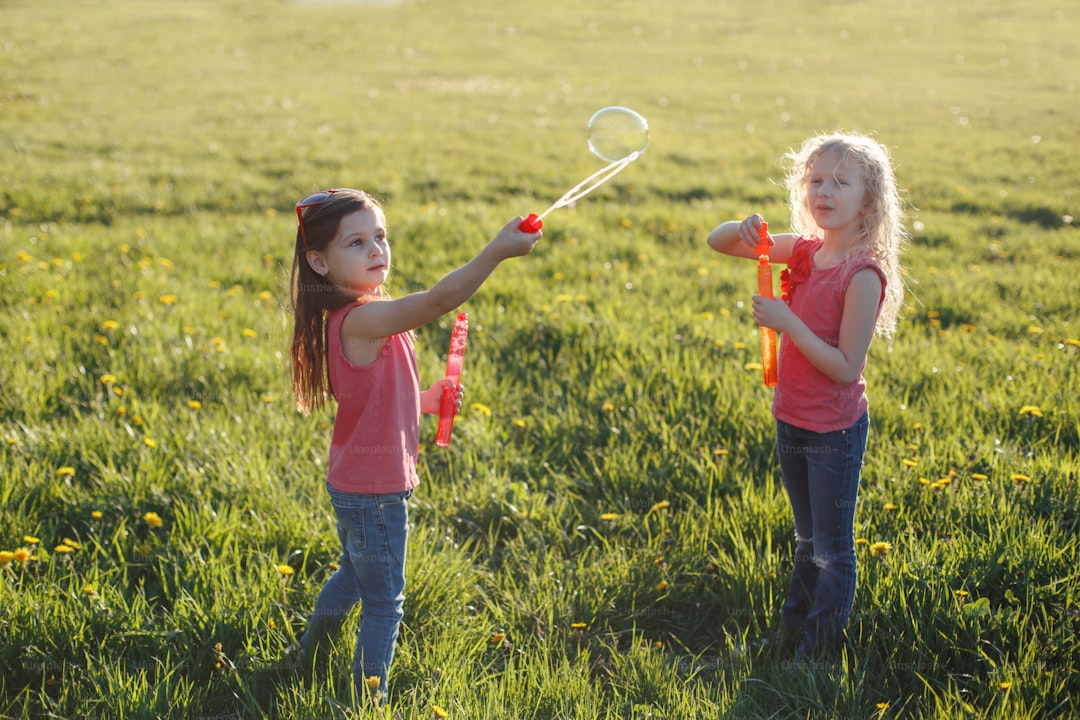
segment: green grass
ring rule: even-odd
[[[0,716],[84,718],[434,717],[436,705],[454,718],[1066,718],[1078,713],[1080,360],[1076,76],[1080,16],[1066,0],[1001,0],[956,8],[932,2],[603,3],[447,2],[357,3],[7,1],[0,10],[0,416],[0,550],[32,549],[37,560],[0,566]],[[336,536],[322,481],[332,408],[308,418],[293,411],[288,388],[286,286],[298,196],[328,185],[362,186],[385,199],[395,251],[394,294],[425,287],[472,255],[511,216],[540,210],[598,166],[584,146],[584,123],[598,107],[630,105],[651,120],[649,152],[596,194],[546,218],[545,239],[532,256],[505,264],[468,304],[472,330],[465,370],[466,406],[448,450],[433,447],[434,423],[426,419],[407,573],[408,599],[389,707],[359,709],[350,698],[353,619],[313,677],[295,670],[286,656],[336,558]],[[752,365],[758,344],[748,306],[754,269],[709,251],[703,239],[717,222],[760,211],[778,231],[787,225],[777,158],[813,132],[840,127],[873,132],[892,149],[909,203],[908,301],[896,340],[872,346],[867,370],[873,422],[856,520],[861,569],[846,663],[795,668],[786,649],[758,642],[776,630],[793,549],[791,520],[774,455],[768,393]],[[418,360],[426,384],[442,374],[451,317],[418,331]],[[73,554],[53,551],[66,537],[81,545]]]

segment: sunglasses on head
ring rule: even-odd
[[[318,206],[326,202],[335,194],[341,192],[359,192],[354,190],[346,188],[332,188],[315,193],[308,196],[297,202],[295,207],[302,241],[304,248],[308,247],[308,242],[306,238],[306,231],[304,221],[303,212],[305,209]]]

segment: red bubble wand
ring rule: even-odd
[[[758,294],[769,299],[774,298],[773,285],[773,276],[768,252],[769,248],[768,237],[768,223],[763,221],[759,233],[759,242],[756,248],[758,256]],[[777,344],[776,331],[771,328],[760,326],[761,342],[761,350],[764,384],[769,387],[775,387],[778,382],[777,359]]]
[[[519,225],[521,232],[534,233],[540,231],[543,225],[542,219],[553,210],[568,206],[589,193],[613,177],[642,154],[648,145],[649,129],[646,119],[629,108],[615,106],[602,109],[594,114],[587,125],[587,140],[590,151],[609,164],[570,189],[541,214],[530,213]]]
[[[456,395],[460,384],[461,371],[468,332],[468,322],[466,313],[459,313],[452,329],[447,365],[446,378],[452,380],[453,385],[444,386],[440,399],[439,421],[435,442],[438,447],[446,447],[450,445],[454,421],[457,411]]]

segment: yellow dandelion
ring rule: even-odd
[[[856,538],[854,542],[856,546],[863,546],[869,544],[869,540],[866,538],[859,537],[861,538]]]
[[[876,704],[876,708],[879,713],[883,713],[888,710],[890,706],[888,702],[880,702]]]
[[[266,290],[259,292],[258,297],[260,301],[267,302],[271,301],[273,298],[273,294]]]
[[[1003,681],[999,683],[999,688],[1004,691],[1010,690],[1012,683],[1008,681]]]
[[[602,406],[602,411],[608,413],[612,413],[615,409],[615,405],[610,402],[605,402]]]
[[[448,717],[449,715],[447,711],[441,707],[437,705],[433,705],[433,710],[435,718],[442,720]]]
[[[660,556],[656,558],[653,560],[654,564],[661,564],[665,561],[665,557],[664,556]]]
[[[527,424],[525,420],[521,419],[516,419],[513,421],[513,425],[518,428],[525,428]]]
[[[586,623],[582,622],[576,622],[571,624],[571,628],[577,630],[582,630],[587,627]]]
[[[91,517],[94,519],[100,519],[103,517],[103,513],[101,511],[95,510],[91,512]]]
[[[701,319],[707,321],[712,320],[714,316],[711,312],[706,311],[701,313]]]
[[[117,416],[121,416],[121,417],[126,415],[127,410],[125,406],[118,406],[115,411]]]
[[[143,444],[150,448],[157,448],[158,446],[157,441],[148,437],[143,439]]]
[[[1031,481],[1031,477],[1027,475],[1021,474],[1013,474],[1011,477],[1012,480],[1018,483],[1026,483]]]
[[[898,505],[894,503],[889,502],[884,504],[883,509],[887,511],[894,511],[898,509]]]
[[[881,541],[870,544],[870,550],[873,557],[882,557],[886,555],[891,551],[893,547],[891,543],[883,541]]]
[[[155,528],[160,527],[163,523],[162,518],[155,512],[146,512],[143,517],[144,522],[151,527]]]
[[[101,376],[100,381],[103,384],[111,385],[117,383],[117,377],[112,374],[106,374]]]
[[[925,486],[930,484],[930,481],[926,478],[921,476],[918,480],[919,484]]]
[[[70,477],[76,474],[75,468],[70,466],[63,466],[57,469],[57,475],[63,477]]]
[[[15,255],[16,261],[22,263],[26,264],[31,263],[33,259],[31,255],[24,251],[18,251]]]
[[[290,576],[294,574],[294,570],[291,566],[283,564],[277,564],[276,567],[277,572],[284,577]]]
[[[668,587],[668,583],[666,580],[662,580],[657,584],[656,589],[659,592],[664,592]]]
[[[67,554],[73,552],[74,548],[62,543],[53,548],[55,553],[63,554]]]
[[[189,400],[188,405],[189,409],[194,410],[198,410],[202,408],[201,402],[197,400]]]
[[[15,553],[10,551],[0,551],[0,565],[6,565],[15,559]]]
[[[370,692],[374,692],[380,688],[381,682],[380,677],[372,675],[366,678],[365,683],[367,688]]]
[[[113,391],[114,395],[120,397],[124,395],[125,391],[123,388],[119,387],[113,387]]]
[[[743,365],[744,370],[753,371],[760,371],[764,368],[760,362],[748,362]]]
[[[118,329],[119,325],[118,321],[114,320],[107,320],[102,322],[101,329],[106,331],[110,331]]]
[[[600,520],[603,521],[608,522],[616,520],[618,517],[618,513],[604,513],[600,515]]]
[[[950,484],[951,480],[950,478],[943,478],[930,484],[931,489],[939,490],[944,488]]]
[[[487,406],[479,402],[475,402],[470,405],[471,409],[485,416],[486,417],[490,417],[492,413],[491,409]]]
[[[243,328],[242,333],[245,337],[252,338],[257,337],[257,333],[254,329],[250,328]]]
[[[988,480],[988,476],[984,474],[980,473],[972,473],[972,479],[976,481],[984,481]]]
[[[961,599],[966,597],[970,594],[965,590],[959,589],[954,591],[954,596]]]
[[[176,303],[178,299],[177,295],[173,294],[166,294],[159,297],[159,302],[164,305],[168,306],[172,306]]]
[[[917,466],[917,461],[910,459],[903,459],[902,464],[906,467],[912,468]]]
[[[13,559],[19,563],[23,563],[33,559],[32,553],[29,548],[24,547],[16,549],[13,553]]]
[[[93,584],[88,584],[82,588],[82,594],[85,596],[91,596],[96,594],[96,590]]]
[[[1026,405],[1021,407],[1018,414],[1021,416],[1026,416],[1038,418],[1043,416],[1043,414],[1039,407],[1034,405]]]
[[[40,543],[40,539],[34,536],[27,535],[23,539],[24,543],[31,545],[35,545]]]
[[[490,641],[491,644],[501,644],[505,639],[506,635],[502,632],[496,632],[491,636]]]
[[[133,299],[143,299],[146,297],[146,293],[143,291],[137,291],[132,294]]]
[[[108,345],[108,338],[100,334],[96,334],[93,339],[94,343],[101,345]]]
[[[62,543],[70,547],[75,550],[78,550],[82,548],[81,543],[72,539],[64,537]]]
[[[1080,348],[1080,339],[1071,338],[1067,338],[1063,341],[1065,345],[1067,345],[1075,347]]]

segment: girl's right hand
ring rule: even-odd
[[[756,213],[742,220],[739,226],[738,231],[740,240],[748,245],[756,251],[756,249],[760,241],[760,233],[764,220],[761,215]],[[770,246],[775,243],[770,235],[767,242]]]
[[[506,224],[489,244],[493,249],[497,250],[501,259],[505,259],[527,255],[532,252],[533,248],[543,235],[542,231],[531,233],[522,232],[518,228],[524,218],[519,216]]]

